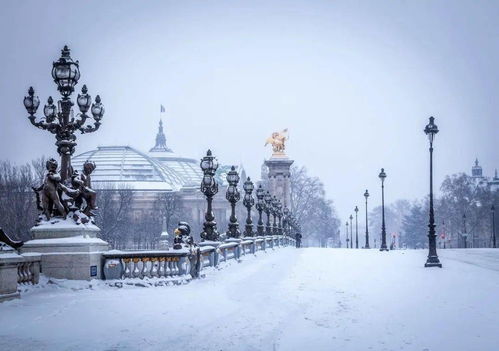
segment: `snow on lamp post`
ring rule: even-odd
[[[244,181],[243,187],[245,194],[243,200],[243,204],[247,210],[247,215],[244,236],[248,236],[250,237],[254,235],[253,228],[253,224],[251,216],[251,208],[255,205],[255,201],[252,195],[254,189],[254,185],[249,176],[245,182]]]
[[[267,220],[266,223],[266,229],[265,234],[268,235],[272,235],[272,229],[270,219],[272,207],[272,197],[269,191],[267,190],[264,197],[265,205],[265,211]]]
[[[382,195],[382,231],[381,235],[382,243],[381,241],[380,251],[388,251],[386,240],[385,216],[384,205],[384,181],[386,177],[386,173],[384,172],[384,168],[382,168],[380,174],[379,172],[379,177],[381,181]]]
[[[62,184],[71,176],[71,157],[74,153],[77,144],[76,139],[75,132],[79,130],[82,134],[94,132],[99,129],[105,111],[98,94],[93,103],[91,97],[88,93],[86,85],[83,85],[81,91],[76,100],[80,112],[74,116],[73,111],[74,102],[71,101],[70,97],[80,77],[79,62],[73,60],[70,56],[70,51],[68,47],[64,46],[59,60],[53,63],[52,76],[62,97],[55,106],[52,97],[49,97],[46,104],[43,109],[45,117],[38,121],[35,115],[40,103],[38,96],[36,96],[33,87],[28,88],[28,96],[24,96],[24,105],[29,115],[29,119],[32,125],[40,129],[46,130],[55,135],[56,141],[57,151],[61,158],[60,172]],[[92,118],[93,124],[87,124],[87,121]],[[86,114],[90,110],[92,117]]]
[[[265,196],[265,192],[261,184],[260,184],[256,192],[257,199],[256,208],[258,212],[258,217],[257,232],[258,236],[263,236],[264,234],[264,229],[265,229],[262,217],[262,212],[264,211],[265,207],[265,202],[264,198]]]
[[[240,200],[240,194],[237,188],[238,183],[240,179],[239,175],[233,165],[228,173],[226,178],[229,185],[228,185],[226,193],[226,198],[229,202],[231,206],[231,213],[228,226],[227,237],[232,238],[239,238],[240,235],[239,226],[236,215],[235,210],[236,203]]]
[[[203,172],[203,177],[201,185],[201,192],[205,195],[207,202],[207,208],[205,216],[205,221],[203,225],[203,231],[200,236],[205,241],[218,241],[220,236],[218,232],[216,223],[212,208],[212,203],[214,195],[218,192],[218,185],[214,177],[219,164],[216,159],[212,154],[211,150],[208,150],[206,156],[201,160],[200,165]]]
[[[354,210],[356,215],[355,214],[356,232],[355,241],[356,249],[360,248],[359,247],[358,238],[358,212],[359,210],[357,206],[356,205]]]
[[[368,249],[370,248],[369,243],[368,221],[368,200],[369,194],[367,188],[364,194],[365,200],[365,247],[363,248]]]
[[[439,132],[437,125],[434,122],[434,117],[430,117],[429,122],[426,126],[424,130],[425,134],[428,136],[430,145],[429,147],[430,159],[430,198],[429,221],[428,227],[429,229],[428,237],[429,243],[429,251],[425,267],[442,267],[437,254],[436,241],[436,237],[433,202],[433,143],[435,135]]]

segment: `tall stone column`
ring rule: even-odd
[[[274,154],[270,159],[265,161],[265,165],[268,167],[268,174],[269,188],[270,192],[278,198],[282,202],[283,206],[290,208],[291,199],[290,188],[291,187],[290,180],[290,168],[294,161],[289,159],[286,155],[276,155]]]

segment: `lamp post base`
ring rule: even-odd
[[[425,263],[425,267],[437,267],[442,268],[442,265],[439,260],[437,256],[431,256],[427,258],[427,262]]]
[[[382,247],[381,246],[380,251],[388,251],[390,250],[386,247]]]

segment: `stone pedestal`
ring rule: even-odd
[[[12,251],[13,252],[4,253],[0,252],[0,302],[5,301],[12,299],[18,298],[21,296],[17,290],[18,279],[17,268],[17,264],[23,260],[21,256]]]
[[[26,242],[20,250],[21,253],[34,252],[41,254],[41,272],[47,276],[60,279],[80,280],[103,279],[102,267],[103,263],[102,253],[109,250],[108,243],[96,237],[100,230],[94,225],[77,225],[63,221],[54,223],[46,223],[40,226],[33,227],[31,230],[34,240]]]
[[[285,154],[279,153],[278,154],[274,153],[270,159],[265,161],[265,165],[268,167],[269,189],[272,195],[275,195],[282,202],[283,206],[290,208],[291,199],[290,188],[290,168],[294,161],[289,159]]]

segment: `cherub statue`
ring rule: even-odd
[[[264,147],[271,143],[273,150],[274,153],[284,153],[285,147],[285,143],[289,138],[287,129],[285,129],[280,132],[276,132],[272,133],[272,136],[267,139],[265,144]]]
[[[58,162],[54,159],[50,158],[46,163],[47,174],[45,176],[43,184],[38,190],[41,190],[41,203],[43,211],[47,220],[51,220],[50,219],[52,215],[52,210],[55,206],[59,213],[63,218],[66,218],[67,213],[61,201],[58,190],[61,181],[61,177],[57,171],[58,166]]]
[[[81,196],[85,199],[86,205],[85,210],[84,208],[83,213],[89,217],[93,215],[92,210],[98,209],[96,205],[96,192],[92,189],[91,180],[91,175],[93,171],[97,168],[95,163],[90,161],[86,161],[83,166],[83,172],[80,178],[83,183],[82,186],[82,191]]]

